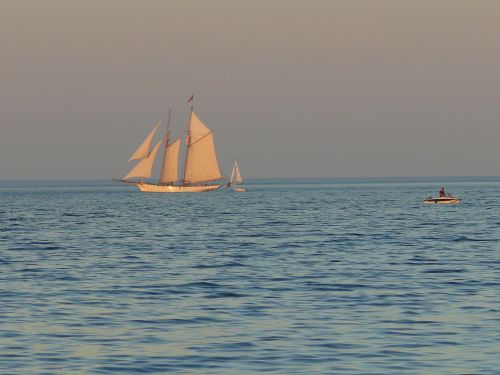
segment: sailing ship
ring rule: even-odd
[[[181,141],[179,137],[170,143],[169,134],[171,110],[169,114],[166,133],[164,137],[150,150],[151,143],[160,123],[155,126],[129,160],[140,160],[121,181],[134,184],[143,192],[173,193],[180,192],[208,192],[219,188],[224,184],[216,182],[222,178],[217,159],[213,132],[200,120],[191,107],[186,140],[186,153],[182,179],[178,179],[178,168]],[[158,184],[147,182],[144,180],[151,177],[154,161],[157,154],[163,143],[163,159]]]
[[[243,182],[243,180],[241,176],[237,162],[235,161],[233,165],[231,176],[227,184],[228,189],[231,185],[233,185],[234,191],[237,192],[246,192],[246,189],[240,186]]]

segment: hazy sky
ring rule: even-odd
[[[174,135],[185,134],[188,108],[185,102],[193,92],[198,116],[215,131],[219,160],[223,172],[228,174],[233,160],[238,160],[244,177],[303,177],[500,175],[500,1],[420,0],[411,1],[219,0],[140,1],[122,0],[40,1],[0,0],[0,178],[107,178],[124,176],[131,166],[126,161],[151,128],[172,108]]]

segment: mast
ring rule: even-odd
[[[189,98],[188,103],[192,102],[191,103],[190,109],[190,113],[187,126],[188,126],[187,135],[186,150],[184,163],[184,167],[182,183],[185,187],[186,183],[186,178],[185,180],[186,175],[187,159],[190,145],[191,141],[190,130],[190,125],[194,106],[193,103],[194,94]]]
[[[169,138],[169,131],[171,115],[171,109],[169,109],[167,124],[165,137],[164,146],[164,152],[163,159],[161,167],[161,172],[160,179],[158,185],[162,184],[163,179],[164,175],[164,166],[165,166],[167,150]]]

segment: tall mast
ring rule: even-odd
[[[169,138],[169,131],[171,115],[171,109],[169,109],[167,124],[165,137],[164,144],[164,151],[163,160],[161,168],[161,173],[160,178],[159,185],[162,184],[163,179],[164,175],[164,169],[166,160],[166,156]]]
[[[188,116],[188,122],[187,127],[188,125],[187,136],[187,141],[185,158],[184,163],[184,169],[182,183],[184,185],[186,185],[186,180],[185,178],[186,176],[187,158],[191,141],[190,127],[193,110],[194,106],[193,103],[194,95],[192,95],[188,101],[188,103],[191,102],[189,118]]]

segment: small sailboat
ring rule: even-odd
[[[158,142],[150,151],[152,140],[160,124],[156,125],[129,160],[140,160],[121,181],[134,184],[143,192],[173,193],[180,192],[208,192],[219,188],[224,184],[215,182],[222,178],[217,159],[214,141],[213,131],[203,124],[191,107],[186,142],[186,151],[185,162],[182,179],[178,179],[178,166],[181,141],[179,137],[170,143],[169,132],[171,110],[169,116],[165,137]],[[164,145],[163,160],[158,183],[145,182],[146,177],[150,179],[155,158],[162,144]],[[140,180],[130,180],[135,178]]]
[[[235,161],[233,165],[231,176],[227,185],[229,188],[232,184],[235,192],[246,192],[246,189],[239,185],[243,184],[243,180],[241,176],[237,162]]]

